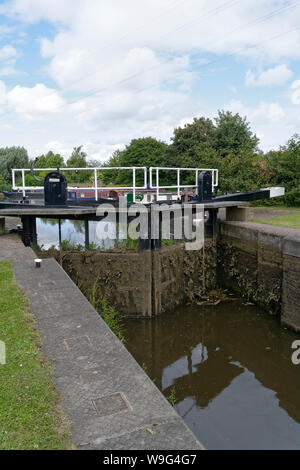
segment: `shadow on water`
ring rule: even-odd
[[[176,391],[176,409],[200,441],[209,449],[300,449],[300,366],[293,365],[291,359],[292,351],[291,346],[293,341],[300,338],[296,334],[280,327],[277,320],[253,306],[246,306],[239,302],[228,302],[215,307],[185,307],[152,320],[126,320],[126,331],[127,347],[140,364],[146,364],[148,373],[167,398],[174,386]]]

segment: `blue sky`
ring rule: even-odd
[[[169,142],[175,127],[192,121],[193,117],[215,117],[219,109],[227,109],[247,117],[260,140],[261,149],[267,150],[284,144],[295,133],[300,132],[300,0],[142,0],[51,0],[1,0],[0,5],[0,128],[1,146],[23,145],[32,157],[51,150],[61,152],[66,158],[75,146],[83,144],[90,158],[104,160],[115,150],[128,144],[132,138],[151,136]]]

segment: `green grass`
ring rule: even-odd
[[[289,228],[300,229],[300,212],[296,212],[296,213],[268,219],[253,219],[250,221],[254,222],[272,225],[284,227]]]
[[[40,349],[41,343],[33,318],[28,309],[27,301],[23,293],[16,284],[13,277],[12,266],[10,262],[0,262],[0,340],[4,341],[6,346],[6,364],[0,366],[0,450],[23,449],[66,449],[69,435],[69,423],[60,408],[57,394],[51,376],[51,367],[46,361]]]
[[[294,212],[300,211],[300,207],[296,206],[276,205],[272,206],[260,205],[259,204],[255,205],[254,206],[252,202],[250,205],[251,206],[251,210],[256,210],[275,211],[285,211],[283,210],[290,211],[296,211]]]

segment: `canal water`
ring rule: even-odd
[[[37,227],[38,243],[40,247],[46,250],[52,247],[59,248],[59,243],[58,220],[54,219],[37,219]],[[114,242],[112,232],[113,228],[113,224],[104,222],[97,222],[89,221],[89,235],[90,243],[94,244],[98,247],[113,248]],[[74,245],[78,245],[85,246],[85,225],[83,221],[71,220],[61,220],[61,227],[62,241],[66,241]],[[97,233],[97,227],[101,226],[106,238],[104,239],[100,239]]]
[[[126,346],[166,397],[176,396],[176,410],[197,437],[207,449],[300,449],[300,366],[293,365],[291,358],[293,352],[291,345],[299,336],[280,326],[278,320],[253,306],[245,305],[240,301],[233,301],[214,306],[195,306],[183,307],[152,320],[126,320]]]

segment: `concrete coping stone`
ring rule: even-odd
[[[228,235],[237,238],[243,233],[246,239],[257,238],[259,244],[262,245],[267,246],[282,252],[284,254],[300,258],[300,230],[296,229],[287,228],[264,224],[249,222],[231,222],[219,221],[220,231],[220,235]]]
[[[283,254],[300,258],[300,230],[298,230],[298,233],[295,233],[288,236],[283,240]]]

